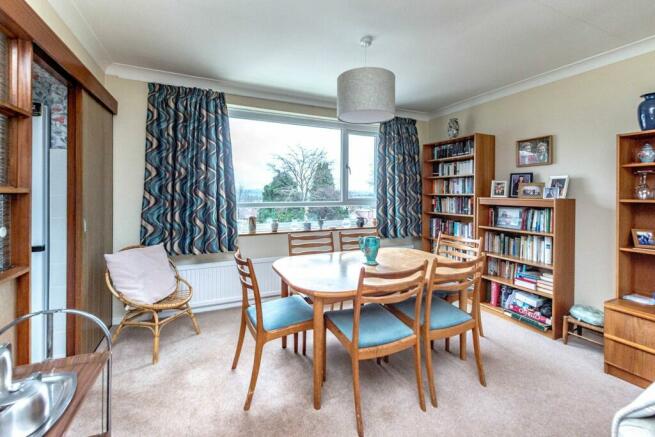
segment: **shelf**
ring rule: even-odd
[[[474,177],[474,174],[459,174],[461,175],[456,175],[438,176],[434,175],[432,176],[426,176],[425,179],[442,179],[459,178],[470,177]]]
[[[552,270],[554,269],[553,265],[541,263],[530,261],[517,257],[507,255],[503,255],[489,252],[484,252],[488,257],[495,258],[527,265],[543,269]]]
[[[525,235],[548,236],[552,237],[555,234],[549,233],[532,231],[522,230],[511,229],[499,227],[495,227],[479,225],[478,227],[482,229],[496,231],[500,232],[513,233]]]
[[[648,255],[655,255],[655,249],[650,249],[631,247],[623,247],[619,249],[621,252],[634,253]]]
[[[27,111],[23,109],[6,102],[0,100],[0,113],[8,117],[31,117],[32,115],[31,111]]]
[[[653,199],[646,200],[636,199],[620,199],[619,201],[620,203],[637,204],[655,204],[655,200]]]
[[[526,323],[524,323],[505,314],[505,310],[499,307],[496,307],[490,304],[485,302],[481,302],[480,304],[483,310],[491,313],[510,321],[528,329],[536,333],[543,335],[547,337],[552,338],[553,334],[553,329],[543,331],[532,326]]]
[[[452,162],[456,161],[473,159],[474,158],[474,154],[465,154],[467,155],[462,155],[443,158],[440,158],[427,160],[425,161],[431,163],[446,162]]]
[[[539,295],[546,298],[553,299],[553,294],[547,292],[536,290],[532,290],[532,289],[520,286],[514,284],[512,280],[496,276],[488,275],[483,275],[482,278],[487,280],[511,287],[519,290]]]
[[[479,205],[501,206],[539,208],[554,208],[556,201],[564,201],[568,199],[540,199],[520,198],[498,197],[479,197]]]
[[[439,212],[430,211],[424,213],[426,214],[440,216],[448,216],[464,218],[471,218],[471,219],[475,216],[472,214],[461,214],[453,213]]]
[[[636,168],[653,167],[655,166],[655,162],[645,163],[639,162],[635,162],[633,163],[623,164],[622,167],[625,168]]]
[[[16,266],[0,272],[0,283],[2,283],[16,278],[25,274],[29,272],[30,270],[28,266]]]
[[[431,197],[472,197],[475,195],[473,194],[453,194],[433,193],[424,193],[424,196]]]
[[[30,193],[30,189],[25,187],[20,187],[6,186],[0,185],[0,194],[28,194]]]

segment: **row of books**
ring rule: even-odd
[[[464,160],[466,161],[445,162],[441,162],[433,165],[433,173],[437,176],[449,176],[458,175],[462,174],[469,175],[474,173],[474,169],[473,160]]]
[[[524,235],[520,236],[510,235],[503,233],[485,232],[484,243],[484,250],[488,252],[493,253],[520,258],[529,261],[552,265],[553,253],[553,241],[552,237],[530,236]]]
[[[497,207],[489,209],[489,223],[493,226],[519,230],[524,230],[534,232],[543,232],[548,233],[552,232],[552,208],[541,209],[513,207]]]
[[[474,152],[474,143],[472,139],[470,140],[462,141],[436,146],[433,149],[433,159],[439,159],[471,154]]]
[[[540,291],[544,293],[553,294],[553,277],[551,272],[545,272],[531,268],[523,264],[489,257],[487,263],[487,274],[493,276],[499,277],[510,281],[515,285],[531,290]]]
[[[508,286],[492,282],[490,289],[489,301],[491,305],[503,308],[505,314],[517,320],[521,321],[541,330],[546,331],[552,328],[552,300],[537,295],[512,288]]]
[[[433,211],[438,212],[458,214],[473,214],[473,201],[471,197],[447,197],[445,198],[433,198],[432,203]]]
[[[440,194],[473,194],[474,189],[473,182],[473,177],[467,177],[435,180],[433,186],[434,192]]]
[[[473,224],[470,222],[463,222],[455,220],[439,218],[431,218],[429,226],[430,234],[431,238],[437,238],[440,232],[445,233],[449,235],[472,238],[473,234]]]
[[[537,281],[536,286],[537,290],[546,293],[553,294],[553,277],[552,273],[542,272],[538,280]]]

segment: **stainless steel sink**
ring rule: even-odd
[[[11,355],[6,345],[0,345],[0,437],[21,437],[26,436],[39,437],[44,435],[57,421],[65,411],[73,397],[77,386],[77,377],[75,373],[63,372],[48,374],[36,373],[22,380],[12,381],[11,368]]]

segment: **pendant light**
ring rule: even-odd
[[[373,38],[368,35],[361,38],[360,43],[364,50],[364,67],[348,70],[339,75],[337,82],[337,114],[339,120],[350,123],[366,124],[384,122],[395,117],[395,74],[387,69],[366,66],[366,50],[371,45]]]

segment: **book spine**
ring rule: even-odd
[[[535,320],[529,318],[520,314],[515,313],[511,311],[505,311],[504,313],[514,319],[518,320],[542,331],[547,332],[552,326],[545,325]]]

